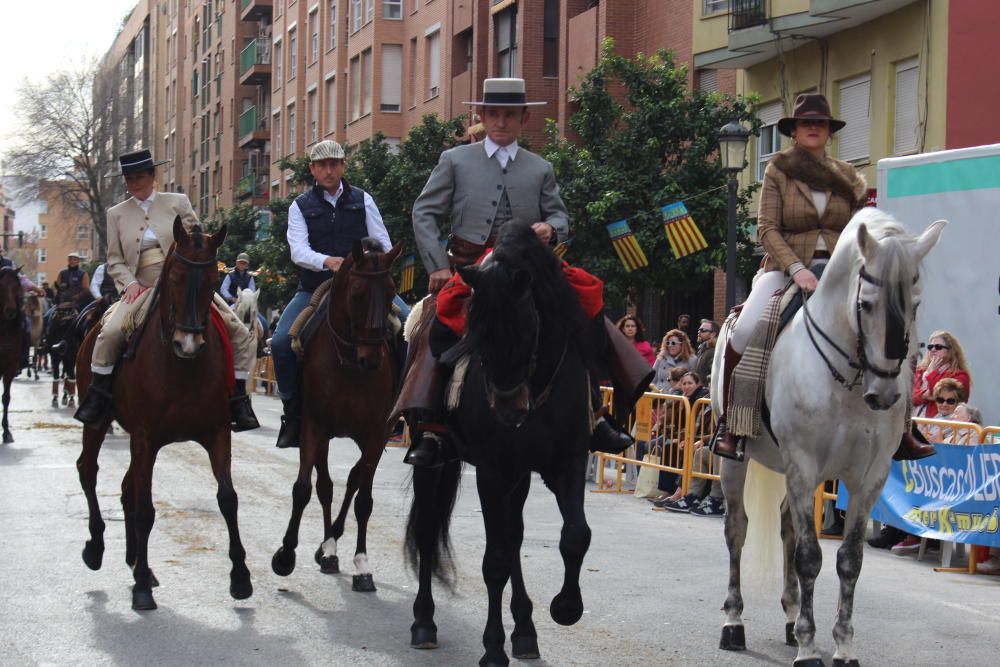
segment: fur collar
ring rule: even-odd
[[[853,210],[864,204],[864,198],[866,194],[866,185],[863,177],[848,165],[827,157],[819,158],[805,150],[793,146],[775,155],[771,160],[772,164],[790,178],[801,181],[814,190],[827,191],[846,200]]]

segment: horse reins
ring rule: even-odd
[[[336,331],[329,316],[324,318],[328,328],[334,338],[336,352],[341,365],[354,366],[358,364],[357,355],[357,346],[380,346],[386,343],[389,337],[387,332],[386,319],[386,293],[384,289],[380,290],[372,290],[374,297],[370,300],[366,320],[366,329],[381,329],[381,336],[374,338],[353,338],[349,332],[347,338]],[[383,279],[391,273],[390,269],[374,271],[362,271],[351,268],[348,278],[357,277],[367,280],[374,280]],[[347,308],[347,317],[350,324],[350,314]],[[344,352],[345,348],[350,354],[349,358]],[[330,298],[332,303],[333,296],[331,292]]]
[[[807,306],[808,299],[803,292],[803,309],[807,332],[814,348],[826,364],[834,379],[850,392],[859,385],[864,372],[870,372],[882,379],[894,379],[899,376],[909,345],[909,330],[904,334],[901,350],[896,357],[898,361],[895,369],[887,371],[878,367],[871,363],[866,352],[867,340],[861,320],[862,310],[860,295],[862,280],[877,287],[885,287],[885,281],[870,275],[862,265],[859,272],[859,279],[855,302],[855,316],[857,328],[857,362],[841,348],[814,320]],[[855,370],[854,377],[849,381],[840,373],[822,349],[813,333],[814,328],[828,344],[847,361],[849,367]],[[919,279],[919,275],[914,277],[913,284]]]

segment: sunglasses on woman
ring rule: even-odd
[[[945,350],[950,349],[950,346],[945,345],[941,344],[928,344],[927,347],[928,350],[933,351]]]
[[[935,399],[936,403],[941,404],[955,405],[957,402],[957,398],[952,398],[936,397]]]
[[[668,347],[673,346],[679,346],[681,343],[678,341],[668,341],[667,345]]]

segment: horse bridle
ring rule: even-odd
[[[362,346],[380,346],[387,342],[389,337],[385,313],[385,304],[384,293],[381,299],[373,299],[369,304],[366,325],[366,329],[377,329],[382,332],[378,337],[368,338],[354,338],[351,334],[352,329],[351,325],[350,310],[347,309],[348,326],[349,332],[347,337],[342,336],[333,326],[328,316],[324,318],[335,342],[335,348],[341,365],[355,365],[357,361],[357,347]],[[348,278],[357,277],[368,280],[383,279],[391,273],[391,269],[387,269],[375,271],[361,271],[351,268]],[[345,348],[350,356],[344,353]]]
[[[170,257],[179,260],[191,269],[188,274],[184,294],[185,303],[188,312],[184,315],[190,318],[190,322],[186,320],[178,324],[175,319],[174,306],[172,302],[169,307],[170,319],[176,329],[186,333],[198,334],[204,332],[208,324],[208,315],[203,322],[198,323],[197,303],[200,296],[203,272],[211,267],[217,267],[217,261],[213,259],[202,261],[196,261],[185,257],[175,250]]]
[[[857,362],[846,352],[816,323],[808,309],[806,295],[803,294],[803,309],[807,332],[814,348],[826,364],[834,379],[846,389],[850,391],[860,384],[863,373],[869,372],[882,379],[894,379],[899,376],[909,345],[909,326],[904,334],[902,349],[895,368],[887,371],[872,364],[867,355],[867,340],[862,323],[862,304],[860,296],[862,281],[881,288],[885,286],[885,281],[870,275],[862,264],[860,270],[855,302],[855,315],[857,330]],[[849,367],[855,371],[854,377],[849,381],[841,374],[823,351],[813,333],[814,328],[828,344],[847,361]],[[914,285],[919,278],[918,274],[913,280]]]

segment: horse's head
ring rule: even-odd
[[[341,281],[339,294],[345,294],[346,318],[349,324],[349,335],[356,349],[357,362],[362,369],[373,371],[381,366],[386,343],[390,338],[389,316],[396,289],[391,273],[391,266],[401,252],[401,245],[397,244],[387,252],[382,252],[379,243],[373,239],[366,238],[355,242],[351,254],[346,258],[336,278]],[[331,308],[331,318],[335,314]]]
[[[195,358],[205,345],[205,331],[209,322],[209,310],[218,280],[216,253],[226,236],[226,226],[214,234],[204,234],[198,223],[189,234],[178,216],[173,225],[174,243],[165,261],[159,285],[160,312],[163,326],[172,332],[172,344],[175,355],[182,358]]]
[[[903,391],[898,378],[903,367],[912,354],[916,336],[911,336],[922,291],[920,266],[923,259],[936,244],[947,221],[940,220],[933,223],[918,237],[909,236],[901,226],[882,212],[867,209],[872,213],[863,213],[855,234],[858,256],[851,286],[852,301],[849,319],[857,337],[857,356],[863,379],[862,384],[864,400],[871,409],[887,410],[898,401]]]
[[[502,424],[509,427],[518,427],[523,423],[532,408],[530,386],[537,360],[540,330],[540,317],[533,298],[532,275],[525,269],[512,269],[502,262],[488,260],[482,267],[460,267],[459,272],[464,280],[474,291],[468,322],[468,337],[475,342],[480,358],[488,403]]]
[[[11,322],[16,321],[20,316],[23,293],[18,274],[21,267],[3,267],[0,271],[0,312],[4,321]]]
[[[255,326],[256,320],[256,316],[258,308],[258,292],[245,287],[240,292],[236,302],[233,307],[234,312],[240,320],[242,322],[249,327]]]

